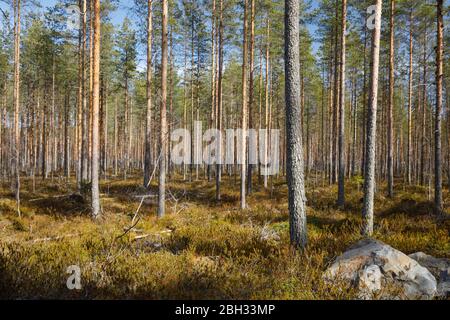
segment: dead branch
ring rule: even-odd
[[[70,234],[53,237],[40,238],[28,241],[29,242],[35,243],[51,241],[56,241],[61,240],[67,238],[71,238],[76,237],[80,235],[79,233],[75,234]]]

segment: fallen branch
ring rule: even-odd
[[[47,197],[32,199],[28,201],[30,202],[34,202],[44,200],[50,199],[67,198],[73,196],[73,194],[69,194],[71,195],[62,195]]]
[[[80,234],[76,233],[78,234],[71,234],[59,236],[54,237],[40,238],[28,241],[29,242],[35,243],[51,241],[56,241],[61,240],[66,238],[70,238],[79,236]]]
[[[169,234],[172,233],[172,230],[165,230],[163,231],[151,234],[147,234],[139,235],[134,237],[133,240],[134,241],[150,237],[151,236],[161,236],[165,234]]]
[[[138,198],[144,198],[142,199],[157,197],[157,195],[136,195],[133,197]]]

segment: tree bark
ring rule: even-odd
[[[408,128],[407,132],[408,136],[407,145],[407,183],[411,185],[412,179],[412,119],[412,98],[413,92],[412,94],[413,84],[413,12],[411,8],[409,19],[409,78],[408,87],[409,85],[408,94],[408,118],[407,120],[408,124]]]
[[[168,0],[163,0],[162,5],[162,34],[161,69],[161,100],[160,121],[161,125],[160,132],[160,147],[161,151],[159,156],[160,158],[159,162],[160,166],[159,179],[159,194],[158,217],[162,218],[165,214],[165,194],[166,164],[167,122],[166,117],[167,105],[167,75],[168,53]]]
[[[372,236],[373,232],[374,191],[375,187],[375,176],[376,134],[377,114],[378,92],[379,62],[381,25],[382,5],[382,0],[376,0],[375,23],[375,29],[373,30],[372,49],[372,57],[371,82],[369,96],[369,103],[367,111],[367,121],[365,169],[364,194],[363,207],[363,221],[362,232],[364,236]]]
[[[443,100],[442,96],[443,90],[442,84],[443,80],[443,55],[444,51],[443,46],[443,33],[444,29],[443,14],[443,0],[437,0],[437,35],[436,58],[436,97],[435,120],[435,193],[435,197],[434,201],[436,214],[443,215],[444,213],[443,206],[442,183],[442,170],[441,137],[441,117]]]
[[[345,92],[346,70],[346,30],[347,8],[347,0],[342,0],[341,35],[341,50],[340,69],[339,112],[339,141],[338,145],[339,149],[339,168],[338,191],[338,196],[337,205],[342,207],[345,203],[345,132]]]
[[[388,150],[387,155],[388,190],[387,194],[390,199],[394,196],[394,181],[393,158],[393,120],[394,98],[395,74],[394,75],[395,41],[394,25],[395,13],[395,0],[391,0],[390,13],[390,34],[389,75],[389,95],[388,118],[387,146]]]
[[[250,0],[251,13],[250,16],[250,57],[249,66],[250,70],[249,89],[248,117],[248,123],[249,129],[253,129],[253,118],[252,111],[253,113],[254,95],[254,60],[255,38],[255,16],[256,12],[255,5],[255,0]],[[248,195],[252,193],[253,168],[253,164],[249,163],[248,165],[247,182],[247,189]]]
[[[265,128],[266,132],[265,136],[264,159],[264,164],[267,168],[268,158],[268,151],[269,141],[268,137],[269,131],[269,115],[270,103],[269,99],[270,83],[270,20],[267,16],[266,37],[266,54],[265,61],[266,59],[265,74]],[[264,188],[267,189],[268,187],[268,175],[264,173]]]
[[[152,166],[151,161],[151,153],[152,143],[151,139],[152,131],[151,124],[152,126],[152,92],[151,88],[152,84],[152,45],[153,19],[153,15],[152,8],[153,0],[148,0],[147,29],[147,72],[146,95],[147,103],[145,135],[145,149],[144,172],[144,187],[148,188],[150,183],[151,169]]]
[[[244,0],[244,10],[243,33],[243,53],[242,76],[242,118],[241,127],[242,133],[241,140],[242,138],[241,150],[238,151],[241,153],[241,188],[240,192],[241,204],[241,209],[246,209],[246,162],[247,140],[247,108],[248,104],[247,95],[247,67],[248,55],[247,51],[248,47],[247,41],[248,17],[248,0]]]
[[[306,201],[304,181],[304,171],[303,148],[301,123],[299,121],[301,114],[299,96],[300,81],[299,52],[299,0],[285,0],[285,67],[286,83],[285,87],[286,101],[286,123],[287,145],[287,177],[289,194],[288,197],[290,220],[290,233],[291,245],[297,249],[306,247],[307,243],[306,208]]]
[[[217,112],[216,116],[217,128],[221,133],[222,127],[222,98],[223,66],[223,35],[224,31],[223,18],[223,0],[220,0],[219,8],[220,12],[219,21],[219,31],[218,56],[218,71],[217,94]],[[220,160],[216,165],[216,200],[219,201],[221,200],[221,174],[222,166]],[[222,156],[221,143],[218,143],[218,154],[220,157]]]
[[[20,37],[21,29],[21,0],[14,0],[14,22],[15,20],[14,33],[15,38],[14,45],[14,93],[13,97],[14,101],[14,122],[13,126],[14,130],[14,153],[12,159],[12,169],[14,180],[14,189],[16,201],[16,210],[19,217],[21,216],[20,205],[20,167],[19,163],[20,151],[20,128],[19,124],[20,108],[20,47],[21,35]]]
[[[100,24],[100,0],[93,0],[94,2],[93,40],[92,79],[93,80],[92,87],[92,135],[91,176],[92,182],[91,193],[92,217],[95,219],[100,216],[100,203],[99,180],[99,125],[100,81],[100,31],[101,33]]]

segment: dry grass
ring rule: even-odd
[[[233,179],[223,179],[224,201],[215,203],[213,185],[206,182],[189,182],[175,181],[169,184],[171,195],[167,203],[169,214],[161,220],[155,219],[155,198],[148,198],[141,209],[142,218],[132,232],[118,238],[130,224],[139,203],[137,196],[145,194],[139,178],[124,181],[112,180],[102,186],[102,200],[104,215],[100,221],[94,222],[88,216],[88,202],[79,197],[58,197],[73,193],[73,181],[68,184],[63,181],[38,183],[36,192],[32,194],[30,181],[24,181],[23,204],[23,217],[19,219],[14,212],[14,201],[8,188],[0,189],[0,298],[26,298],[99,299],[103,298],[182,299],[353,299],[356,293],[339,283],[329,285],[322,280],[323,271],[331,261],[359,238],[361,204],[362,192],[357,188],[358,178],[348,183],[347,206],[341,210],[335,207],[336,187],[308,187],[308,213],[309,247],[303,255],[294,254],[290,251],[288,234],[287,189],[283,183],[275,183],[272,194],[255,185],[255,193],[249,199],[249,210],[239,211],[239,189]],[[383,189],[377,194],[375,237],[408,254],[417,251],[423,251],[434,256],[450,258],[450,220],[437,221],[432,214],[432,205],[427,199],[427,190],[420,187],[401,187],[396,190],[396,198],[392,200],[382,197]],[[69,291],[66,286],[66,268],[71,265],[80,265],[82,272],[82,291]],[[450,202],[448,190],[445,193],[446,204]],[[151,191],[156,194],[156,185]]]

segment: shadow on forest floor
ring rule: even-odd
[[[383,218],[395,215],[403,214],[412,217],[433,215],[434,205],[431,201],[421,201],[419,202],[413,199],[401,199],[400,201],[395,203],[392,207],[378,213],[378,216]]]

